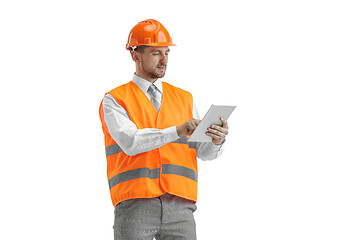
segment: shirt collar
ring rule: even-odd
[[[147,80],[140,77],[135,74],[134,73],[132,81],[145,93],[149,90],[148,89],[152,83],[148,81]],[[157,79],[154,83],[154,84],[161,93],[162,93],[163,89],[162,88],[162,83],[161,79]]]

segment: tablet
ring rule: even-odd
[[[211,142],[212,138],[206,135],[207,129],[211,125],[222,125],[220,118],[223,117],[224,119],[228,119],[231,114],[236,107],[237,106],[228,106],[216,105],[212,105],[207,112],[202,120],[188,140],[190,142]]]

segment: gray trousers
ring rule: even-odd
[[[116,206],[114,211],[115,215],[114,226],[114,240],[153,240],[155,236],[156,240],[196,240],[196,227],[193,212],[196,211],[196,205],[193,201],[181,198],[167,193],[159,197],[147,199],[146,198],[132,199],[121,202]]]

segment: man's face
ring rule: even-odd
[[[170,51],[169,47],[145,47],[143,53],[138,53],[140,66],[142,73],[149,78],[154,79],[160,78],[164,77],[166,70],[168,59],[168,55]]]

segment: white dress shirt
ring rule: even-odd
[[[179,139],[175,126],[164,129],[147,128],[143,129],[138,129],[134,123],[130,119],[126,110],[116,102],[112,95],[106,94],[103,100],[104,119],[110,134],[114,140],[126,154],[132,156],[143,152],[147,152]],[[220,156],[223,150],[222,145],[216,145],[211,142],[204,143],[196,143],[197,157],[203,160],[212,160]],[[151,96],[148,92],[148,89],[152,83],[146,80],[141,78],[134,74],[132,81],[139,87],[150,100]],[[157,79],[154,84],[159,91],[161,96],[163,91],[161,79]],[[200,119],[194,102],[193,111],[193,118]]]

